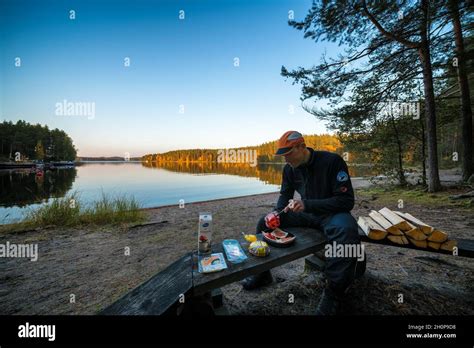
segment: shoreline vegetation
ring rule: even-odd
[[[29,230],[37,228],[58,227],[63,226],[69,227],[78,226],[88,226],[111,225],[123,223],[140,223],[145,221],[145,216],[144,209],[134,197],[124,195],[116,196],[108,195],[102,192],[101,198],[86,205],[75,191],[63,197],[51,199],[52,201],[43,205],[38,208],[28,210],[24,219],[16,223],[0,225],[0,232],[13,231]]]

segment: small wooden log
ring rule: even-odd
[[[360,216],[358,219],[358,224],[360,227],[369,238],[375,240],[381,240],[385,238],[388,232],[384,229],[372,219],[370,217],[366,217]]]
[[[435,228],[429,237],[428,236],[428,241],[440,243],[447,241],[448,237],[447,233],[444,232],[436,229]]]
[[[387,208],[385,207],[379,210],[380,215],[381,214],[395,227],[403,231],[408,231],[412,229],[412,226],[404,219]]]
[[[129,229],[140,227],[148,226],[152,225],[168,223],[168,221],[167,220],[163,220],[161,221],[152,221],[138,224],[130,226]]]
[[[419,228],[424,234],[429,235],[432,233],[433,229],[434,228],[430,226],[408,213],[403,212],[395,211],[395,213],[414,225]]]
[[[440,249],[448,251],[453,251],[453,248],[456,247],[457,247],[457,241],[453,240],[449,240],[443,243],[442,242]]]
[[[403,236],[403,232],[401,232],[398,228],[393,226],[393,224],[386,219],[383,215],[376,211],[372,210],[369,214],[369,215],[372,219],[389,233],[393,235],[399,236]]]
[[[407,238],[403,235],[399,236],[400,235],[388,235],[387,238],[391,241],[396,244],[405,245],[409,244],[409,242]]]
[[[407,239],[414,245],[420,248],[424,248],[426,249],[428,245],[426,240],[416,240],[409,238]]]
[[[435,250],[439,250],[441,246],[441,243],[434,242],[428,241],[428,247]]]
[[[469,191],[469,192],[457,195],[451,195],[449,198],[453,200],[461,199],[466,198],[470,198],[474,197],[474,190]]]
[[[429,237],[423,233],[419,228],[415,227],[409,231],[405,232],[405,235],[410,238],[417,241],[423,241],[427,239]]]

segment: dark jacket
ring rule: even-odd
[[[316,151],[308,147],[311,154],[309,161],[296,168],[292,168],[289,164],[286,164],[283,170],[283,176],[280,195],[277,205],[278,210],[283,209],[293,197],[295,190],[300,194],[305,206],[305,212],[313,213],[319,215],[332,214],[340,212],[348,212],[354,207],[354,194],[347,166],[344,160],[337,154],[325,151]]]

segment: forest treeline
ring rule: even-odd
[[[224,149],[189,149],[187,150],[178,150],[161,153],[147,154],[142,157],[142,161],[146,163],[177,162],[218,162],[219,151]],[[341,143],[337,136],[326,134],[320,135],[304,135],[306,145],[315,149],[339,153],[343,154],[343,148]],[[277,141],[275,140],[260,145],[227,149],[236,151],[243,150],[256,150],[258,163],[283,163],[285,159],[280,156],[274,156],[277,146]]]
[[[22,120],[20,120],[15,123],[5,121],[0,124],[0,161],[24,161],[33,160],[56,161],[71,161],[75,160],[77,153],[72,140],[64,131],[57,129],[49,129],[48,126],[43,126],[39,124],[34,125]]]
[[[306,145],[316,150],[335,152],[344,157],[349,164],[369,164],[374,166],[373,173],[388,173],[397,167],[397,156],[388,158],[385,153],[388,149],[393,150],[392,144],[384,140],[381,136],[375,139],[367,139],[370,134],[355,136],[325,134],[319,135],[304,135]],[[218,163],[219,149],[188,149],[186,150],[178,150],[161,153],[146,154],[142,158],[142,162],[150,166],[158,164],[169,167],[168,163],[176,162],[181,163]],[[440,168],[451,168],[458,165],[458,162],[452,160],[452,155],[461,140],[459,131],[449,125],[439,131],[440,163]],[[240,150],[257,150],[257,160],[258,164],[271,163],[284,163],[284,158],[280,156],[274,156],[277,146],[277,140],[254,146],[233,148],[236,152]],[[405,168],[421,167],[421,156],[416,139],[404,144],[403,161]],[[414,124],[412,131],[417,131],[416,123],[421,121],[412,120]],[[453,125],[459,118],[453,118],[449,122]],[[409,132],[403,136],[410,136]]]

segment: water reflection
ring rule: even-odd
[[[51,198],[62,197],[71,189],[77,174],[76,168],[60,168],[36,172],[36,169],[26,169],[4,170],[0,170],[0,206],[10,207],[15,205],[21,207],[42,202]]]
[[[254,177],[267,184],[280,185],[282,178],[282,171],[284,164],[265,163],[261,163],[253,167],[246,163],[228,163],[206,162],[183,162],[142,162],[142,165],[149,168],[159,168],[174,172],[197,174],[221,174],[236,175],[246,177]],[[366,177],[374,174],[371,166],[349,166],[349,173],[351,177]]]
[[[159,168],[174,172],[197,174],[219,174],[236,175],[244,177],[248,177],[257,178],[266,184],[280,185],[281,183],[283,164],[258,164],[257,166],[253,167],[246,163],[228,163],[206,162],[153,162],[149,163],[143,162],[142,165],[149,168]]]

